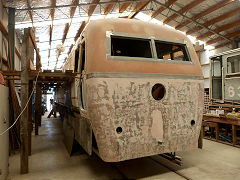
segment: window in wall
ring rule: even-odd
[[[118,37],[112,36],[111,39],[111,56],[115,56],[134,57],[139,57],[148,58],[152,58],[151,44],[151,40],[147,39],[128,38],[122,37]]]
[[[168,60],[185,61],[190,61],[190,59],[188,55],[186,50],[185,45],[181,44],[177,44],[166,42],[159,41],[155,41],[156,50],[158,59]]]
[[[235,73],[240,72],[240,55],[235,55],[237,56],[228,57],[227,60],[227,73]]]

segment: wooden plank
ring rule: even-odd
[[[196,0],[192,2],[185,6],[180,10],[178,12],[182,14],[188,11],[194,7],[205,1],[206,0]],[[166,24],[170,22],[179,16],[179,15],[175,13],[169,17],[165,20],[164,19],[163,23]]]
[[[151,17],[151,18],[155,18],[157,16],[166,9],[165,7],[161,7],[153,13]],[[165,5],[168,6],[169,6],[175,3],[177,0],[170,0],[166,2]]]
[[[21,111],[23,111],[22,115],[20,119],[20,137],[21,141],[20,152],[20,161],[21,165],[20,170],[21,174],[29,173],[28,172],[29,168],[28,167],[28,153],[29,155],[28,148],[29,148],[28,143],[28,117],[28,107],[25,108],[27,109],[24,109],[27,103],[28,97],[28,84],[29,80],[28,75],[28,65],[29,67],[28,56],[29,39],[30,33],[30,28],[26,29],[24,29],[24,34],[23,39],[22,50],[21,75]]]
[[[240,126],[240,120],[231,118],[224,117],[220,117],[205,115],[203,115],[203,120],[215,122],[220,123],[227,124],[236,125]]]
[[[233,2],[232,0],[224,0],[220,2],[216,4],[215,4],[204,11],[199,13],[199,14],[194,15],[192,18],[194,20],[200,19],[201,18],[221,8]],[[187,21],[183,22],[175,27],[175,29],[179,30],[180,29],[184,27],[190,23],[192,22],[189,20],[185,20]]]

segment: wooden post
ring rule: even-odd
[[[29,98],[31,98],[28,105],[28,143],[29,141],[28,146],[28,152],[30,156],[31,154],[31,145],[32,123],[32,97]],[[30,34],[31,28],[29,31],[29,36],[28,40],[29,42],[28,49],[27,53],[28,51],[28,61],[29,63],[28,68],[29,72],[31,69],[30,65],[33,64],[34,56],[34,48],[33,44],[31,40]],[[31,81],[33,80],[29,81],[29,87],[28,96],[30,96],[32,92],[33,86],[33,81]],[[29,62],[31,61],[32,63]]]
[[[21,108],[22,112],[27,103],[28,99],[29,92],[28,92],[29,72],[28,74],[29,65],[29,61],[28,63],[29,58],[28,57],[28,53],[30,29],[24,29],[24,33],[22,46],[22,50],[21,73]],[[22,114],[20,120],[20,138],[21,142],[20,153],[20,160],[21,166],[20,170],[21,174],[29,173],[28,172],[28,139],[28,107],[26,107],[26,108]]]
[[[38,128],[40,121],[41,113],[40,111],[41,107],[40,109],[41,105],[41,88],[39,84],[37,84],[36,89],[35,105],[35,135],[38,135]]]
[[[232,138],[233,146],[237,144],[237,138],[236,129],[236,125],[232,125]]]
[[[198,148],[202,149],[203,145],[203,135],[204,131],[203,133],[204,129],[204,128],[205,127],[201,126],[201,129],[198,141]]]
[[[32,125],[32,96],[31,98],[28,105],[28,142],[29,140],[28,147],[28,154],[31,155],[31,146],[32,142],[31,144],[32,129],[33,128]],[[33,81],[31,81],[33,80],[29,81],[29,90],[28,95],[30,96],[32,92],[33,88]]]
[[[219,124],[217,122],[215,130],[216,131],[215,136],[216,134],[216,141],[219,141]]]

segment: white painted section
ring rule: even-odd
[[[2,180],[6,179],[8,173],[8,169],[9,151],[9,132],[6,132],[4,135],[0,136],[0,179]],[[8,98],[8,87],[6,87],[2,85],[0,85],[0,95],[1,93],[0,100],[0,134],[4,131],[9,127],[9,108],[8,103],[9,105]]]

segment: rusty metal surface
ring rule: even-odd
[[[197,148],[198,139],[200,131],[202,117],[203,97],[203,80],[162,79],[112,78],[93,78],[86,81],[87,87],[87,103],[88,113],[98,145],[100,155],[103,160],[111,162],[120,161],[168,152],[180,151]],[[166,89],[165,97],[161,101],[154,100],[150,92],[155,83],[160,83],[164,85]],[[116,131],[117,126],[122,128],[122,133],[118,134]],[[195,125],[191,126],[191,120],[195,120]]]

